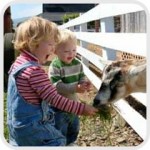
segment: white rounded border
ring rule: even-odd
[[[147,18],[147,39],[150,39],[150,9],[149,0],[105,0],[81,0],[75,0],[71,2],[68,2],[71,0],[35,0],[37,1],[33,0],[1,0],[0,9],[0,23],[1,21],[0,28],[0,50],[1,48],[0,55],[1,59],[0,60],[0,67],[2,71],[0,75],[1,82],[0,91],[1,92],[0,97],[1,101],[0,102],[0,115],[1,119],[0,126],[0,143],[1,149],[7,150],[14,149],[40,149],[38,150],[45,149],[60,149],[60,148],[60,147],[13,147],[6,142],[4,138],[3,120],[3,54],[4,56],[3,49],[4,49],[3,46],[3,14],[7,7],[13,3],[56,3],[118,3],[137,3],[143,7],[146,12]],[[149,149],[150,145],[150,141],[149,137],[150,133],[150,130],[147,128],[147,137],[146,139],[141,145],[133,147],[102,147],[98,146],[94,147],[61,147],[61,148],[62,149],[66,150],[67,149],[90,149],[94,150],[105,149],[114,149],[114,150],[118,149],[122,150],[125,149],[129,150],[130,149],[136,149],[145,150]],[[150,115],[149,117],[150,111],[150,100],[148,100],[148,99],[150,96],[150,88],[149,84],[147,84],[147,108],[147,127],[148,127],[150,123]],[[149,52],[150,46],[149,42],[147,42],[147,83],[148,83],[150,74],[150,68],[149,70],[150,62],[150,50]]]

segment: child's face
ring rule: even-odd
[[[59,59],[67,64],[70,64],[75,57],[76,55],[76,43],[71,41],[68,41],[67,43],[57,50],[56,49],[56,54],[59,58]]]
[[[55,41],[51,39],[49,40],[41,41],[41,42],[38,47],[30,51],[34,54],[32,55],[35,55],[37,57],[40,63],[41,64],[45,64],[48,60],[49,56],[53,54],[54,52]]]

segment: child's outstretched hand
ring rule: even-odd
[[[91,89],[91,87],[92,85],[90,81],[84,81],[82,84],[85,90],[86,91],[90,91]]]
[[[90,81],[83,81],[83,82],[78,84],[76,88],[76,92],[79,93],[83,93],[87,91],[90,91],[91,87],[91,85]]]
[[[91,116],[96,115],[96,114],[98,111],[99,110],[94,107],[90,105],[85,105],[84,111],[83,111],[82,115],[89,116]]]

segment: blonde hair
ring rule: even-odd
[[[47,40],[51,38],[55,40],[53,41],[57,42],[55,43],[59,42],[60,37],[60,33],[56,24],[40,17],[32,17],[32,18],[20,24],[17,29],[16,32],[14,43],[14,45],[15,49],[19,50],[23,50],[24,49],[29,50],[37,47],[40,41],[41,42],[43,40]]]
[[[77,43],[77,39],[74,33],[71,31],[67,29],[63,29],[61,30],[60,31],[60,37],[61,37],[59,41],[56,45],[56,47],[55,45],[56,50],[60,48],[61,48],[61,46],[66,44],[71,41],[75,43],[76,45]]]

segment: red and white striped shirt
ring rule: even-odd
[[[31,66],[22,71],[19,75],[16,80],[17,87],[19,92],[26,101],[30,103],[35,104],[37,105],[41,103],[42,100],[46,100],[48,102],[53,106],[59,109],[64,111],[73,113],[79,115],[81,115],[83,111],[85,104],[79,103],[81,102],[74,101],[64,97],[57,93],[57,91],[55,87],[51,84],[47,74],[41,66]],[[21,54],[16,60],[13,65],[11,70],[14,70],[26,62],[30,61],[34,61],[38,63],[38,59],[30,53],[26,51],[25,51],[21,53]]]

